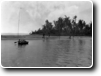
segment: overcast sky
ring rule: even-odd
[[[64,15],[66,15],[70,17],[72,19],[74,15],[77,15],[77,19],[82,19],[86,21],[86,23],[90,23],[92,20],[92,6],[91,2],[87,1],[78,1],[74,2],[74,1],[69,2],[71,1],[59,2],[61,1],[55,2],[57,1],[46,2],[42,1],[44,2],[38,1],[40,2],[30,1],[4,1],[6,2],[2,2],[1,7],[1,33],[18,33],[18,26],[19,10],[20,12],[20,28],[19,32],[22,33],[28,33],[32,31],[33,30],[37,30],[37,29],[42,27],[42,26],[45,22],[46,18],[47,19],[51,22],[53,22],[53,21],[58,19],[58,17],[64,17]],[[20,11],[20,7],[22,8]]]

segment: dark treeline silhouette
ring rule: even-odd
[[[74,16],[73,19],[70,19],[70,17],[68,17],[65,15],[64,19],[63,17],[59,17],[58,20],[54,21],[53,22],[54,23],[52,26],[52,22],[49,22],[50,21],[46,20],[44,26],[43,24],[42,29],[39,28],[38,30],[34,31],[33,31],[29,34],[32,34],[30,35],[37,34],[43,35],[43,37],[46,35],[51,36],[49,35],[58,36],[71,36],[69,37],[74,36],[92,36],[92,23],[91,21],[88,25],[84,20],[81,19],[77,21],[79,22],[75,21],[77,20],[77,16]]]

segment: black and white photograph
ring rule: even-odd
[[[1,53],[1,66],[4,68],[92,68],[93,64],[93,2],[91,1],[3,1],[1,4]]]

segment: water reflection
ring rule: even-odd
[[[65,41],[63,40],[59,41],[59,44],[62,45],[58,47],[60,47],[59,50],[61,50],[60,54],[58,56],[57,63],[56,61],[56,66],[58,66],[62,67],[60,66],[65,67],[63,66],[72,67],[76,67],[83,66],[81,67],[86,66],[87,67],[91,65],[92,63],[91,59],[91,55],[89,54],[91,54],[91,50],[90,52],[91,48],[88,47],[91,46],[89,41],[88,43],[89,40],[82,39],[78,39],[74,38],[76,39],[66,40]],[[90,56],[90,60],[89,59]]]
[[[84,52],[85,40],[80,40],[82,39],[78,40],[78,52],[81,54]]]
[[[71,45],[72,40],[64,40],[66,41],[62,40],[57,41],[59,42],[58,47],[59,52],[57,61],[56,62],[56,66],[60,67],[64,67],[70,64],[71,64],[71,61],[70,58],[71,60],[70,56],[72,51],[71,48],[72,43]]]
[[[18,45],[17,43],[15,44],[14,44],[16,49],[15,50],[16,54],[13,56],[8,56],[10,57],[10,61],[9,66],[14,67],[21,67],[19,66],[23,67],[24,65],[24,59],[23,59],[25,55],[24,55],[26,51],[26,46],[28,45]],[[14,53],[13,51],[12,53]]]
[[[24,48],[28,45],[18,45],[18,48]]]

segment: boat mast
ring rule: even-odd
[[[20,18],[20,13],[21,7],[20,7],[18,19],[18,37],[19,35],[19,30]]]

